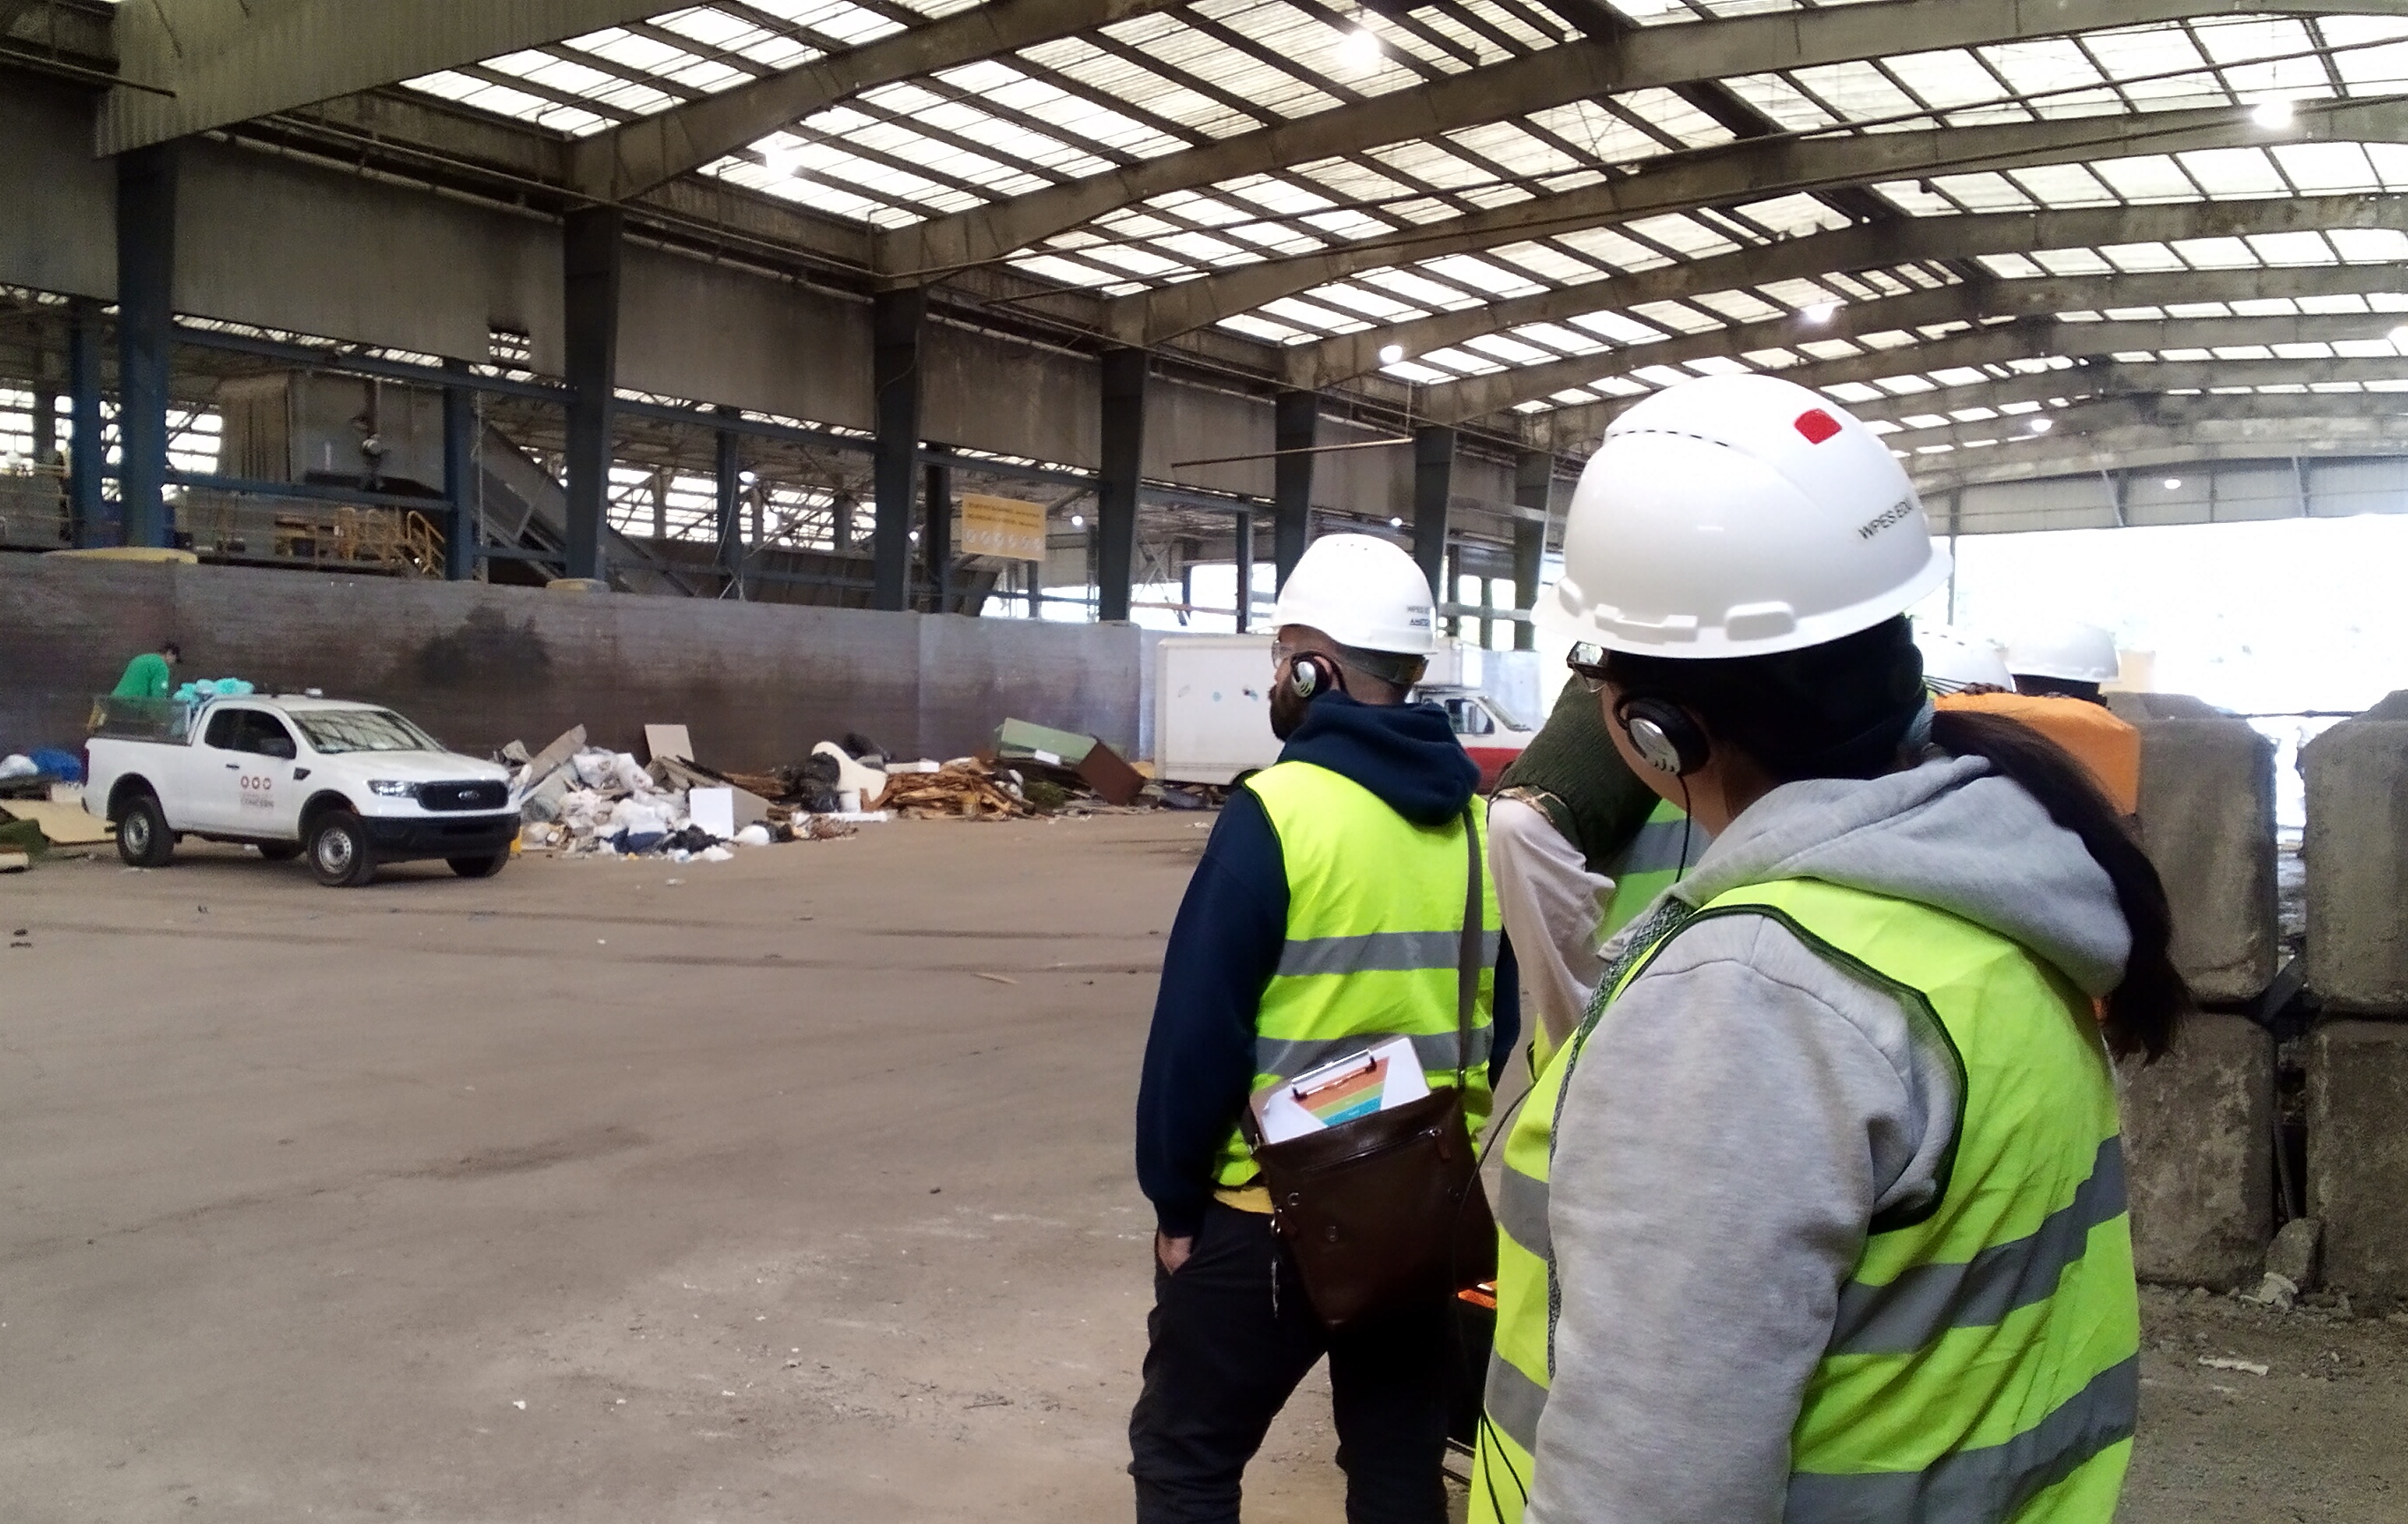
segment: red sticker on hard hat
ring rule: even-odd
[[[1795,427],[1810,443],[1820,444],[1841,432],[1841,424],[1824,410],[1814,409],[1799,414],[1795,421]]]

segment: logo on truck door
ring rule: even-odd
[[[270,810],[274,808],[272,776],[244,773],[238,778],[240,806],[244,809]]]

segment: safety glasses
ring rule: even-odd
[[[1567,657],[1567,666],[1591,694],[1601,694],[1606,690],[1607,681],[1605,669],[1606,653],[1603,647],[1592,642],[1580,642],[1573,645]]]

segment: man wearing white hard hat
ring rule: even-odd
[[[1923,657],[1926,682],[1939,710],[1995,714],[2022,723],[2056,742],[2080,762],[2123,815],[2138,812],[2141,733],[2104,706],[2092,681],[2087,694],[2063,692],[2063,684],[2079,688],[2082,680],[2058,674],[2018,674],[2010,670],[2010,654],[1988,640],[1951,627],[1918,628],[1914,637]],[[2056,642],[2038,650],[2025,645],[2021,660],[2080,672],[2114,674],[2115,659],[2113,639],[2096,626],[2073,625],[2049,639]]]
[[[2119,675],[2120,660],[2113,635],[2100,626],[2071,620],[2057,620],[2032,625],[2016,633],[2007,648],[2006,662],[2019,692],[2033,696],[2063,697],[2102,704],[2101,686]]]
[[[1586,467],[1568,521],[1561,597],[1598,651],[1579,668],[1626,762],[1714,839],[1692,868],[1608,946],[1598,1001],[1537,1080],[1503,1144],[1498,1324],[1470,1503],[1474,1520],[1928,1524],[1961,1520],[2108,1524],[2121,1488],[2138,1397],[2138,1317],[2110,1051],[2156,1057],[2171,1043],[2188,995],[2171,961],[2165,891],[2113,806],[2068,755],[2025,726],[1994,715],[1934,711],[1905,613],[1947,575],[1913,486],[1885,446],[1840,406],[1784,381],[1756,375],[1704,379],[1658,393],[1618,418]]]
[[[1141,1394],[1131,1417],[1132,1473],[1140,1524],[1238,1524],[1242,1473],[1292,1389],[1326,1353],[1352,1524],[1441,1524],[1446,1511],[1441,1469],[1456,1342],[1445,1295],[1328,1333],[1309,1301],[1291,1249],[1273,1233],[1270,1201],[1242,1124],[1251,1098],[1402,1038],[1432,1091],[1457,1084],[1473,1134],[1488,1114],[1492,1082],[1519,1035],[1517,976],[1487,876],[1469,870],[1484,846],[1485,803],[1474,794],[1479,773],[1437,706],[1407,702],[1434,645],[1432,588],[1402,549],[1372,537],[1339,534],[1311,544],[1283,586],[1274,614],[1273,730],[1286,743],[1278,762],[1233,790],[1195,872],[1171,931],[1144,1062],[1137,1118],[1138,1178],[1157,1213],[1155,1295]]]

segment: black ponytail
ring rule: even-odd
[[[1689,659],[1608,653],[1605,674],[1623,695],[1662,697],[1694,712],[1716,740],[1746,753],[1778,783],[1815,778],[1872,778],[1894,769],[1925,700],[1921,662],[1907,618],[1900,616],[1823,645],[1757,657]],[[2123,980],[2106,1000],[2103,1028],[2111,1053],[2153,1060],[2169,1051],[2192,996],[2171,958],[2172,916],[2162,881],[2126,823],[2084,767],[2055,742],[2023,724],[1995,714],[1942,711],[1932,716],[1931,741],[1944,753],[1983,758],[2036,799],[2058,826],[2075,834],[2111,880],[2132,939]]]
[[[2059,827],[2075,834],[2110,878],[2130,933],[2131,946],[2122,981],[2106,999],[2103,1029],[2112,1054],[2153,1061],[2168,1052],[2193,1000],[2186,983],[2172,962],[2172,914],[2162,881],[2128,825],[2086,769],[2055,742],[2022,723],[2002,715],[1943,710],[1933,715],[1932,742],[1952,755],[1983,757],[1998,774],[2017,784],[2040,804]]]

